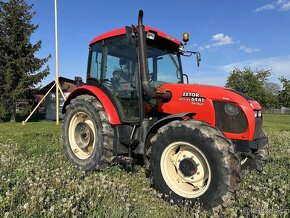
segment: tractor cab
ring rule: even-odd
[[[87,76],[87,84],[99,87],[107,93],[115,104],[122,121],[127,122],[136,122],[140,121],[140,107],[143,107],[139,101],[143,93],[141,89],[138,60],[138,52],[135,44],[129,41],[132,36],[132,32],[128,37],[128,27],[104,34],[92,40],[90,47]],[[155,29],[149,27],[145,27],[147,50],[147,60],[150,86],[154,89],[164,92],[159,86],[168,83],[184,83],[183,79],[184,75],[182,71],[181,59],[180,58],[183,45],[179,40]],[[157,101],[152,99],[146,94],[143,100],[148,114],[151,108],[153,108]]]

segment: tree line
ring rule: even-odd
[[[225,86],[236,90],[242,92],[247,95],[255,99],[260,103],[262,107],[267,108],[275,108],[286,107],[290,108],[290,81],[284,77],[279,78],[280,83],[281,84],[269,81],[269,77],[271,76],[271,70],[267,69],[258,69],[254,70],[250,68],[238,69],[240,68],[235,68],[229,75],[226,82]]]

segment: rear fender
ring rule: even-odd
[[[88,94],[94,96],[100,101],[104,108],[108,116],[109,120],[109,122],[113,125],[121,124],[121,121],[118,114],[116,109],[109,97],[99,88],[94,86],[86,85],[78,87],[71,92],[64,104],[62,110],[63,115],[66,111],[66,106],[70,104],[71,99],[73,99],[80,95]]]

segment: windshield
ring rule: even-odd
[[[147,55],[148,57],[148,65],[150,78],[152,82],[165,83],[181,83],[182,81],[182,75],[180,63],[180,56],[176,53],[167,51],[166,47],[162,48],[162,44],[158,44],[158,48],[156,45],[151,44],[149,40],[147,48],[148,48],[148,51]]]
[[[182,71],[180,57],[178,53],[178,45],[174,43],[170,43],[165,38],[157,37],[153,40],[147,39],[147,48],[148,66],[151,83],[152,82],[152,86],[159,86],[165,83],[182,83]],[[135,68],[130,70],[130,78],[137,69],[136,48],[133,46],[129,45],[126,36],[119,36],[112,38],[106,40],[107,46],[111,48],[106,53],[106,65],[102,67],[101,61],[104,54],[102,54],[102,46],[101,42],[94,44],[91,49],[89,66],[88,77],[93,78],[100,80],[109,79],[112,77],[114,70],[124,71],[129,70],[121,66],[120,61],[134,63]],[[102,72],[102,79],[101,76],[101,70]]]

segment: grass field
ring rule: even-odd
[[[264,120],[264,129],[268,130],[285,130],[290,131],[290,115],[282,115],[266,114]]]
[[[25,217],[29,216],[62,217],[180,217],[208,216],[207,212],[200,212],[198,208],[190,209],[186,207],[178,207],[162,200],[157,192],[150,187],[149,182],[145,176],[143,168],[137,167],[134,172],[127,172],[116,166],[97,172],[87,174],[72,167],[66,159],[62,146],[60,127],[54,123],[34,122],[26,125],[5,123],[0,125],[0,217]],[[289,172],[290,164],[290,116],[265,115],[265,132],[269,137],[271,145],[269,162],[263,173],[246,172],[241,185],[241,190],[237,201],[233,206],[224,211],[224,216],[242,216],[246,217],[250,215],[257,216],[263,215],[267,217],[285,217],[289,216],[290,195],[289,188],[290,176]]]

